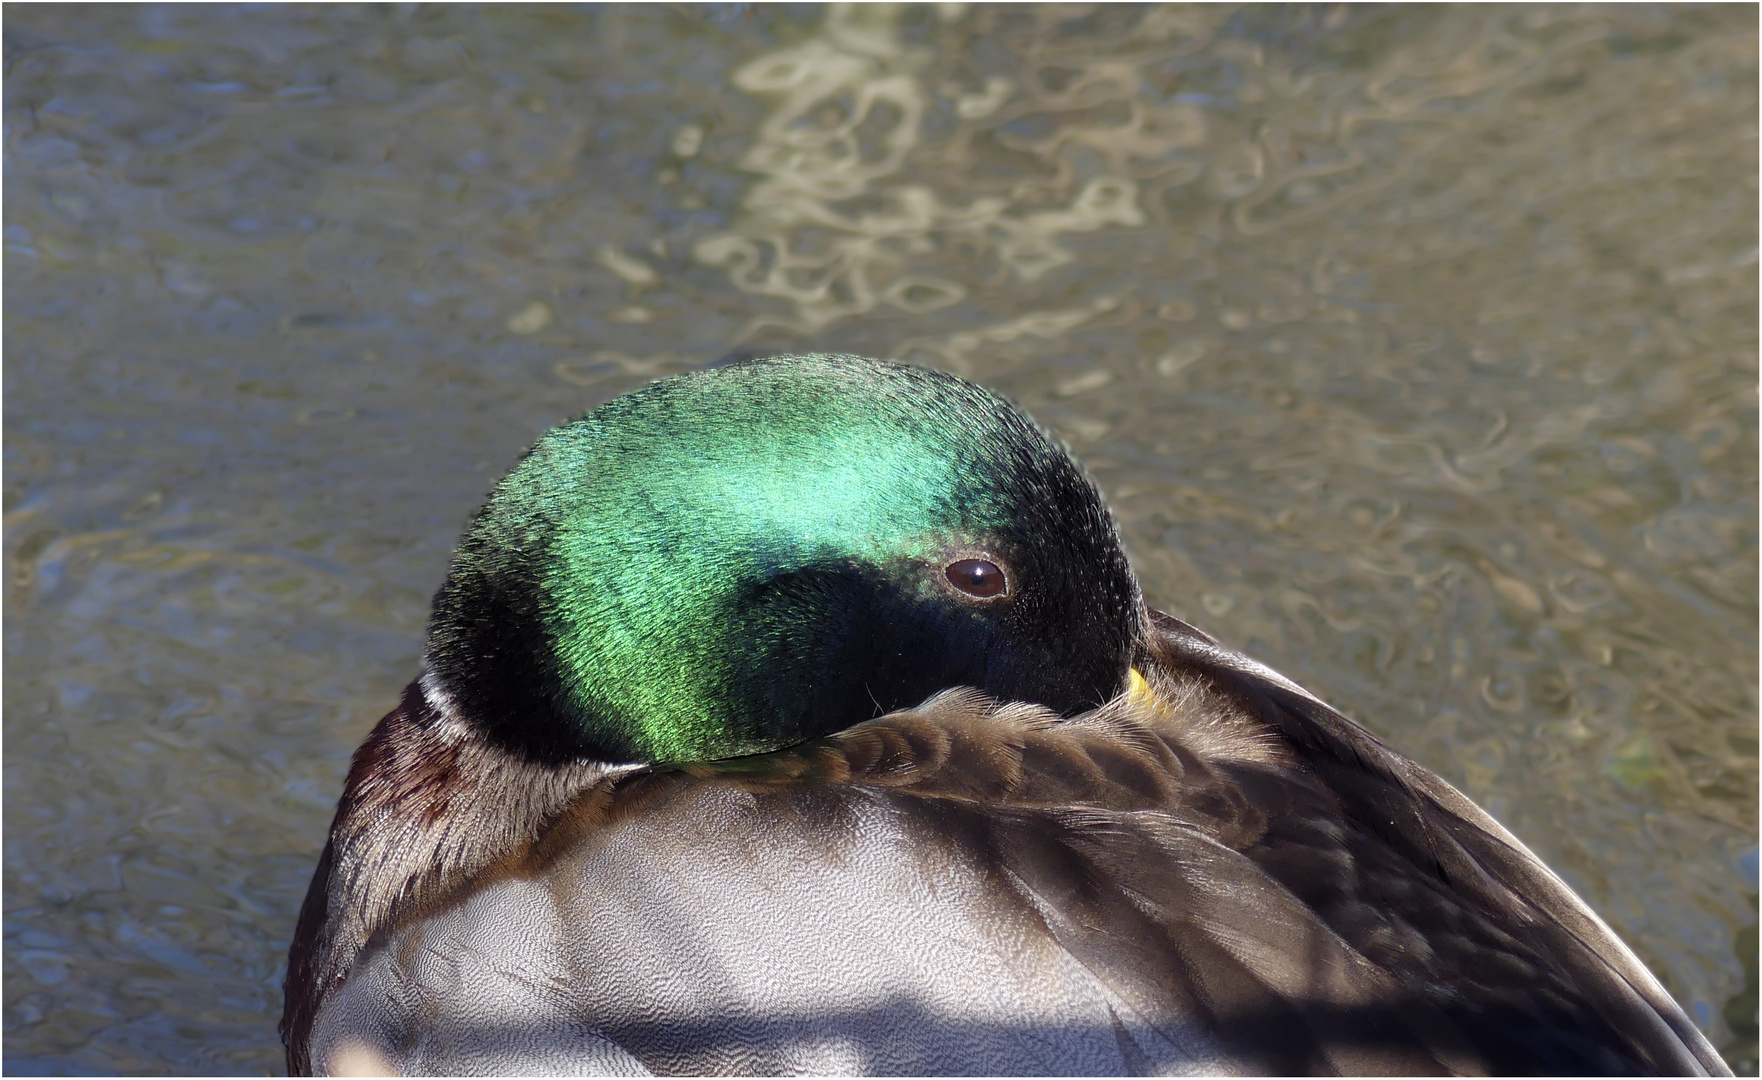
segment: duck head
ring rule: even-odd
[[[429,633],[429,685],[496,744],[540,761],[663,762],[719,759],[773,750],[908,706],[950,686],[973,686],[1000,700],[1038,703],[1066,716],[1101,703],[1124,688],[1140,625],[1140,598],[1113,520],[1094,483],[1064,447],[1022,411],[983,388],[938,372],[838,355],[761,359],[653,383],[545,434],[501,483],[468,528],[435,605]]]

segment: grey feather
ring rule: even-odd
[[[346,1048],[364,1044],[401,1072],[1084,1074],[1570,1072],[1700,1074],[1725,1072],[1722,1060],[1629,951],[1545,866],[1461,794],[1297,688],[1164,615],[1140,664],[1156,690],[1069,720],[959,691],[812,743],[749,759],[585,778],[581,790],[489,865],[431,863],[423,893],[392,902],[361,947],[323,963],[346,973],[339,987],[312,989],[308,1062],[319,1070]],[[406,727],[437,727],[431,705],[406,700]],[[333,846],[386,821],[353,822],[341,811]]]

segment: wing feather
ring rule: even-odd
[[[1073,720],[962,690],[787,750],[731,761],[649,768],[600,779],[509,855],[458,884],[451,897],[409,904],[378,932],[318,1029],[334,1043],[338,1015],[367,1009],[387,1051],[437,1038],[433,1016],[488,999],[514,1018],[549,1015],[599,1062],[665,1071],[1072,1071],[1310,1073],[1722,1073],[1725,1065],[1642,964],[1553,873],[1470,800],[1290,682],[1171,618],[1155,613],[1139,665],[1151,686]],[[403,1063],[442,1070],[542,1038],[471,1015],[446,1046]]]

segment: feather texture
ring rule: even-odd
[[[493,787],[505,818],[493,854],[432,839],[435,800],[376,801],[360,756],[332,834],[327,879],[315,881],[289,977],[289,1068],[298,1072],[362,1043],[404,1073],[478,1072],[1289,1073],[1722,1074],[1724,1063],[1633,955],[1543,864],[1460,793],[1282,678],[1166,616],[1152,613],[1140,666],[1150,686],[1073,719],[959,690],[818,740],[751,758],[557,778],[504,770]],[[417,691],[386,721],[410,747],[435,742],[445,717]],[[474,805],[469,776],[431,764],[431,788]],[[368,881],[405,882],[365,904]],[[368,912],[358,927],[336,930],[339,912]]]

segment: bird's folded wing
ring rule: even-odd
[[[1243,787],[1274,822],[1263,838],[1241,850],[1304,901],[1351,946],[1449,1016],[1485,1067],[1496,1072],[1730,1074],[1716,1051],[1630,950],[1543,862],[1459,791],[1283,678],[1167,615],[1154,614],[1151,665],[1169,679],[1204,679],[1291,748],[1302,770],[1238,771]]]
[[[1290,683],[1161,615],[1141,663],[1149,687],[1071,721],[957,691],[799,747],[730,762],[648,769],[598,784],[531,843],[476,879],[452,902],[412,910],[376,939],[315,1026],[314,1061],[362,1034],[403,1071],[466,1072],[482,1066],[673,1072],[1158,1073],[1721,1073],[1724,1064],[1632,955],[1541,863],[1467,799]]]

